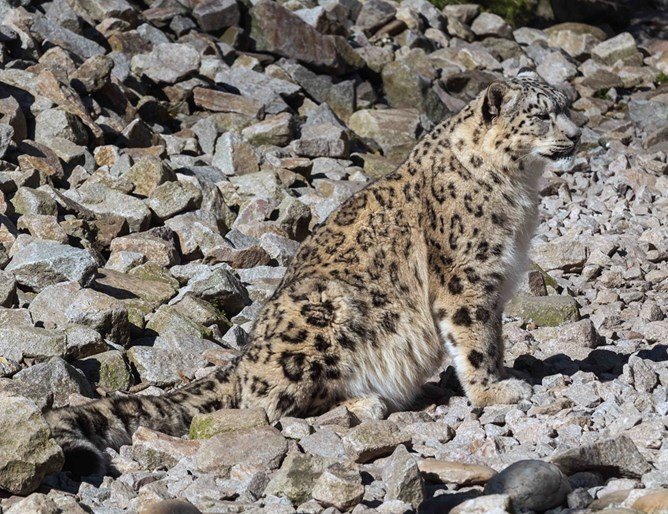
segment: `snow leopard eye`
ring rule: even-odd
[[[540,113],[538,113],[533,116],[536,118],[542,120],[549,120],[551,116],[550,117],[550,113],[544,112]]]

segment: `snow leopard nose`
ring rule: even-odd
[[[576,131],[570,133],[566,133],[566,137],[570,140],[576,145],[579,140],[581,135],[581,131],[578,127]]]
[[[572,121],[566,116],[561,113],[557,118],[557,125],[566,137],[575,144],[579,141],[581,134],[581,129]]]

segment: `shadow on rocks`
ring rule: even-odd
[[[528,375],[533,382],[540,383],[543,378],[557,374],[572,375],[579,371],[591,372],[595,374],[600,381],[610,381],[619,377],[623,371],[623,367],[628,361],[631,354],[622,354],[604,349],[594,349],[584,360],[575,360],[564,354],[555,355],[543,360],[538,359],[530,355],[523,355],[517,358],[512,369],[523,374]],[[639,358],[656,362],[668,361],[668,345],[657,345],[650,349],[642,350],[636,354]]]

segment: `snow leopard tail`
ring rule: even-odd
[[[75,476],[103,475],[107,469],[107,459],[103,449],[110,447],[117,450],[121,445],[131,444],[131,436],[139,425],[168,434],[178,436],[186,433],[195,414],[210,412],[224,408],[233,408],[238,405],[239,389],[235,363],[218,370],[208,376],[163,396],[142,396],[136,395],[98,400],[84,405],[53,410],[46,413],[46,419],[51,428],[52,436],[63,450],[65,457],[64,470],[68,470]]]

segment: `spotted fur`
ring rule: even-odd
[[[522,72],[515,80],[492,83],[480,96],[422,140],[396,171],[373,183],[347,200],[301,245],[282,282],[257,319],[244,354],[231,366],[162,397],[134,396],[100,400],[87,405],[53,411],[47,415],[55,436],[65,451],[69,465],[82,475],[103,468],[102,447],[127,444],[136,426],[143,425],[172,434],[183,434],[194,414],[229,407],[263,407],[272,421],[282,416],[305,416],[321,412],[344,400],[361,417],[382,417],[390,410],[408,407],[424,383],[442,364],[447,351],[451,356],[464,389],[472,404],[512,403],[531,395],[530,385],[504,376],[501,313],[524,267],[529,243],[537,218],[536,182],[546,162],[572,154],[580,131],[568,118],[565,97],[530,72]]]

